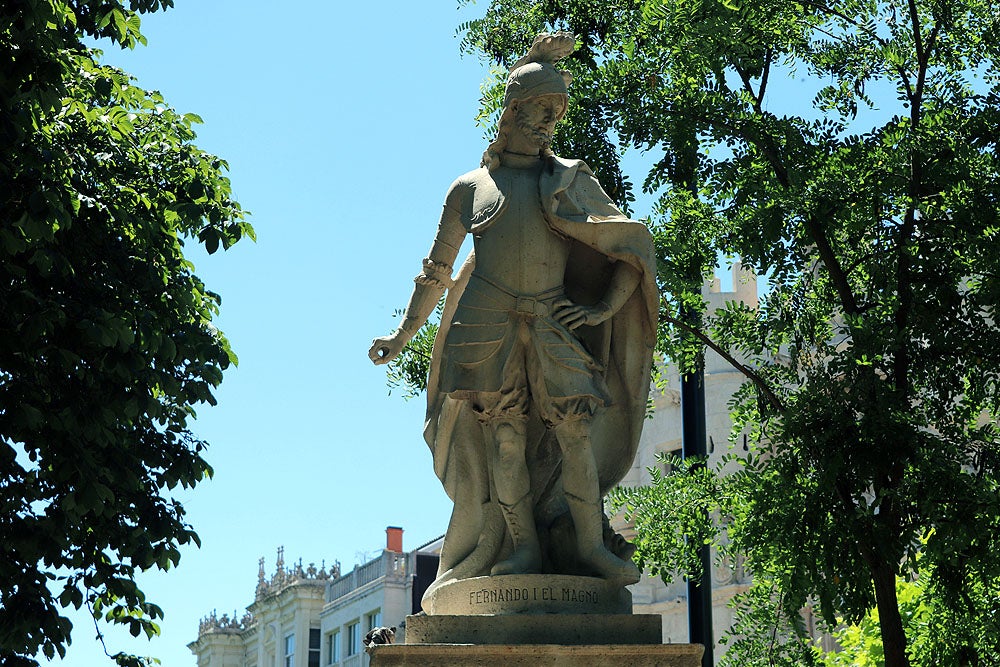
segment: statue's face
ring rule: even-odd
[[[565,102],[562,96],[553,94],[545,95],[517,102],[515,118],[515,125],[524,135],[528,139],[540,148],[547,147],[551,142],[555,125],[564,106]]]

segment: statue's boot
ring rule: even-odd
[[[581,561],[595,570],[602,578],[620,581],[624,584],[637,583],[640,578],[640,571],[631,560],[626,561],[614,555],[605,545],[603,539],[603,514],[597,498],[586,500],[575,496],[567,491],[566,498],[575,527],[578,555]]]
[[[589,434],[590,424],[588,420],[578,419],[564,422],[555,427],[555,432],[563,453],[562,481],[565,496],[575,528],[578,558],[605,579],[620,581],[624,584],[636,583],[640,578],[640,573],[635,563],[615,556],[604,543],[604,521],[597,469]]]
[[[526,429],[523,421],[499,421],[492,425],[494,442],[493,479],[497,499],[515,549],[508,558],[495,564],[491,570],[492,575],[534,573],[540,571],[542,558],[534,518],[530,489],[530,478],[525,459]]]
[[[530,494],[526,494],[518,501],[512,505],[500,503],[514,546],[514,550],[508,558],[497,563],[491,570],[491,575],[539,573],[541,569],[542,558],[530,500]]]

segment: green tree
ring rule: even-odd
[[[226,367],[237,360],[224,336],[210,324],[221,300],[200,281],[182,252],[185,240],[198,240],[211,253],[254,233],[231,194],[225,163],[193,146],[195,115],[175,113],[158,93],[140,89],[126,72],[99,64],[99,53],[82,40],[101,37],[128,49],[142,42],[139,14],[169,7],[172,0],[10,0],[0,5],[0,302],[0,664],[35,665],[39,656],[64,655],[73,628],[63,609],[88,607],[96,620],[125,626],[133,635],[155,635],[162,612],[135,584],[135,573],[155,567],[165,570],[179,562],[181,545],[198,540],[169,491],[198,483],[213,472],[202,456],[205,444],[188,429],[196,404],[209,403]],[[119,664],[140,664],[140,658],[118,654]]]
[[[703,503],[725,519],[725,541],[745,556],[756,581],[744,617],[727,655],[734,664],[766,664],[810,661],[797,625],[799,609],[811,604],[828,623],[857,622],[877,608],[886,666],[900,667],[926,658],[908,643],[895,583],[916,573],[919,553],[935,605],[948,605],[960,650],[954,664],[985,664],[989,640],[973,632],[985,603],[997,597],[1000,514],[996,420],[1000,404],[1000,351],[996,313],[1000,293],[1000,171],[996,157],[1000,115],[1000,21],[986,0],[612,0],[595,4],[566,0],[492,0],[483,17],[461,27],[467,49],[508,66],[540,29],[568,29],[578,34],[579,48],[569,63],[576,77],[570,116],[557,137],[557,152],[588,159],[622,206],[632,202],[630,181],[620,172],[620,148],[640,149],[654,162],[641,187],[655,199],[649,212],[661,262],[663,350],[686,368],[704,344],[730,359],[748,380],[734,402],[735,427],[748,430],[758,444],[733,481],[702,490]],[[756,311],[736,303],[704,316],[697,331],[677,319],[683,307],[704,308],[691,276],[707,274],[719,255],[735,257],[769,279],[769,291]],[[640,548],[654,555],[669,529],[640,535]],[[692,151],[696,149],[695,183],[682,183]],[[636,497],[635,516],[651,510]],[[494,99],[497,81],[484,98],[488,107]],[[758,623],[769,609],[771,625]]]
[[[979,613],[976,619],[963,612],[956,614],[946,598],[927,588],[936,584],[936,579],[923,570],[914,580],[897,579],[897,596],[914,663],[925,665],[1000,665],[1000,638],[997,617],[1000,610],[1000,598],[997,594],[998,582],[991,582],[992,596],[983,590],[981,582],[969,580],[961,594],[974,602]],[[884,667],[885,663],[878,611],[872,608],[858,623],[841,625],[833,632],[841,651],[827,653],[817,651],[822,667]],[[971,644],[969,638],[976,638]]]

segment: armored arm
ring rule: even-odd
[[[555,302],[556,309],[554,316],[561,323],[571,329],[584,325],[594,326],[609,319],[620,310],[637,288],[641,275],[638,270],[625,261],[617,261],[615,265],[614,271],[605,294],[599,302],[592,306],[586,306],[575,303],[567,298]]]
[[[454,261],[460,248],[466,232],[461,220],[456,191],[454,185],[445,203],[437,233],[427,258],[423,260],[421,272],[414,278],[415,286],[403,316],[402,322],[392,335],[375,339],[369,352],[370,359],[377,364],[387,363],[396,357],[427,320],[444,293],[452,284],[451,274]]]
[[[606,308],[608,318],[618,312],[635,290],[642,275],[626,261],[619,261],[615,263],[615,268],[607,290],[598,305]]]
[[[407,342],[420,329],[433,311],[446,289],[453,285],[451,276],[454,262],[466,232],[460,221],[460,213],[447,202],[443,210],[437,233],[427,258],[423,259],[422,271],[414,278],[415,286],[398,330],[405,335]]]

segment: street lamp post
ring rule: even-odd
[[[698,550],[703,572],[699,579],[687,578],[687,591],[689,639],[690,643],[699,643],[705,646],[702,667],[714,667],[711,571],[711,557],[709,545],[701,545]],[[704,374],[703,357],[692,372],[683,375],[681,379],[682,443],[683,458],[696,457],[704,459],[707,455],[707,445]]]

